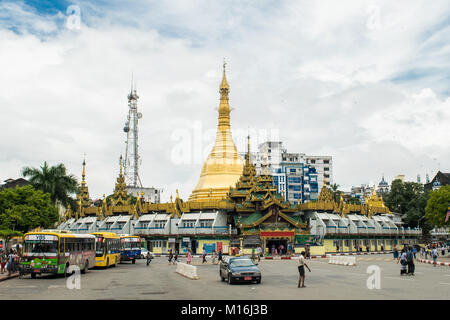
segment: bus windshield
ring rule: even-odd
[[[104,242],[104,238],[102,237],[97,237],[96,240],[96,257],[102,257],[104,254],[105,249],[106,245],[106,242]]]
[[[124,249],[140,249],[141,246],[139,242],[123,242],[122,245]]]
[[[24,245],[24,253],[58,253],[58,241],[56,240],[25,240]]]

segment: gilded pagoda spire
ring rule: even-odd
[[[327,186],[325,177],[324,175],[324,179],[322,188],[319,195],[318,200],[320,202],[334,202],[333,197],[330,191]]]
[[[120,171],[118,179],[117,177],[113,196],[113,204],[116,205],[127,205],[128,203],[128,197],[126,187],[125,178],[123,174],[123,165],[122,154],[120,157]]]
[[[235,185],[242,173],[243,169],[243,160],[239,155],[236,147],[232,139],[230,127],[230,117],[229,94],[230,88],[226,78],[226,63],[223,64],[223,75],[219,90],[220,96],[220,101],[218,111],[218,124],[215,143],[208,158],[203,165],[199,181],[189,198],[189,201],[200,201],[219,200],[225,198],[230,187]]]
[[[86,178],[86,162],[84,158],[82,163],[83,167],[82,172],[82,180],[81,184],[77,197],[80,207],[80,214],[83,215],[84,208],[86,208],[90,206],[92,202],[90,199],[88,188],[85,178]]]

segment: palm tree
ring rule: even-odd
[[[49,167],[45,160],[43,167],[41,165],[40,169],[28,167],[24,167],[21,174],[25,177],[30,177],[29,180],[30,184],[35,188],[50,194],[52,199],[56,203],[57,201],[67,207],[70,201],[70,197],[69,195],[78,191],[78,183],[76,177],[73,175],[67,175],[65,166],[61,163],[55,166]]]
[[[331,190],[334,201],[338,202],[340,201],[340,197],[341,191],[340,191],[337,189],[341,186],[335,183],[334,184],[330,186]]]

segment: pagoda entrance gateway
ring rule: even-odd
[[[266,240],[266,242],[265,246],[268,250],[269,255],[280,255],[280,246],[282,246],[281,253],[281,255],[283,255],[287,253],[287,251],[288,241],[285,239],[269,239],[271,240]]]

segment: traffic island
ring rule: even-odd
[[[184,263],[180,263],[180,262],[176,264],[177,268],[176,267],[176,272],[183,276],[188,278],[192,280],[198,280],[199,278],[197,274],[197,267]]]
[[[436,262],[436,263],[431,260],[423,259],[416,259],[417,261],[428,264],[433,264],[443,266],[450,266],[450,262]]]

